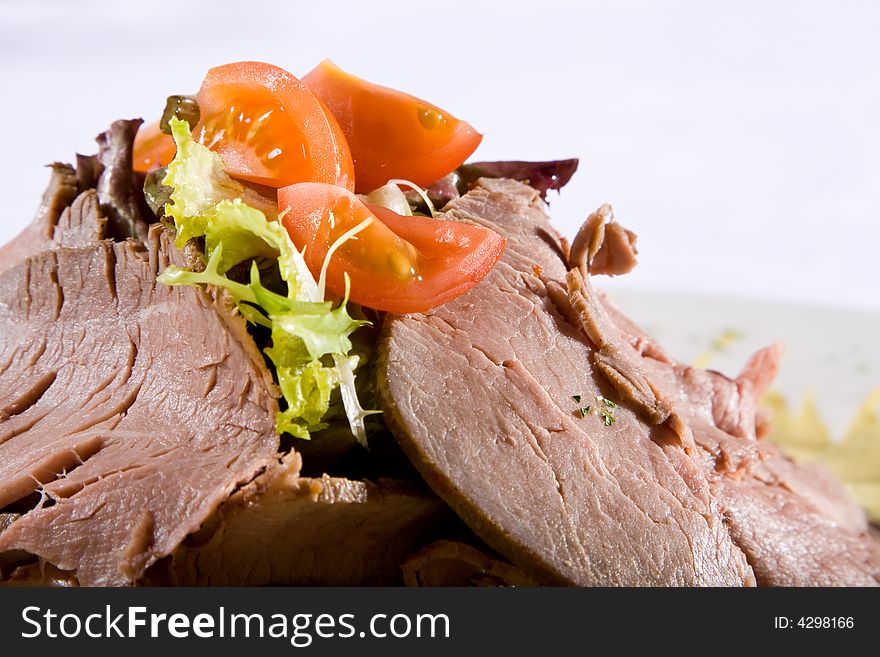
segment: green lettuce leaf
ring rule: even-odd
[[[177,229],[176,245],[180,248],[191,238],[204,235],[214,206],[222,200],[241,199],[244,195],[244,187],[228,175],[221,157],[193,139],[188,123],[173,117],[169,122],[177,150],[174,160],[169,164],[167,174],[162,184],[173,189],[171,196],[172,203],[165,208],[165,215],[173,218]]]
[[[224,273],[237,264],[251,258],[278,259],[286,243],[285,236],[279,234],[285,230],[277,223],[268,223],[261,212],[246,205],[239,198],[232,201],[224,200],[217,204],[210,213],[206,215],[207,221],[204,229],[205,247],[206,252],[209,258],[218,247],[222,247],[222,256],[218,265],[219,273]]]

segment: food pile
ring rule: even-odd
[[[128,585],[406,584],[411,585],[876,585],[880,579],[880,541],[837,480],[818,465],[797,465],[764,439],[771,420],[757,405],[776,373],[781,346],[756,353],[736,379],[678,363],[594,286],[595,275],[623,275],[636,265],[636,235],[615,221],[610,205],[591,213],[570,245],[548,222],[546,194],[564,186],[578,161],[466,163],[482,139],[470,125],[427,101],[366,82],[325,61],[301,79],[269,63],[241,62],[209,70],[197,95],[170,95],[160,121],[118,121],[98,138],[99,154],[52,166],[50,182],[31,226],[0,250],[0,582],[7,584]]]

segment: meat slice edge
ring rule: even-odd
[[[409,554],[437,536],[453,517],[447,506],[422,486],[397,480],[357,481],[334,477],[309,478],[299,476],[300,456],[293,452],[230,497],[198,532],[186,539],[170,558],[147,573],[146,582],[179,585],[246,585],[251,586],[274,585],[393,585],[402,583],[401,562]]]
[[[50,165],[51,171],[49,182],[33,219],[23,231],[9,242],[0,246],[0,273],[43,251],[65,246],[70,247],[86,246],[96,241],[109,237],[120,241],[130,237],[142,242],[147,237],[148,225],[156,220],[143,198],[143,178],[132,170],[133,142],[142,119],[114,121],[107,131],[97,136],[98,154],[94,156],[77,155],[76,167],[57,162]]]
[[[0,273],[16,265],[32,255],[52,247],[52,240],[55,228],[64,212],[74,200],[78,193],[76,171],[69,164],[56,163],[51,165],[50,179],[39,206],[31,223],[14,239],[0,247]]]
[[[416,587],[439,586],[485,586],[489,587],[508,586],[535,586],[535,582],[519,569],[511,564],[494,557],[469,544],[445,539],[441,539],[430,544],[408,557],[402,566],[404,581],[408,586]]]

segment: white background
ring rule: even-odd
[[[146,2],[0,2],[0,123],[4,130],[0,177],[4,191],[0,221],[0,242],[9,239],[29,221],[47,177],[43,164],[94,150],[92,138],[115,118],[158,115],[169,93],[195,92],[209,66],[244,59],[264,59],[302,75],[325,56],[362,77],[419,95],[468,120],[485,134],[478,159],[581,158],[581,170],[552,207],[558,226],[571,237],[587,212],[606,200],[613,204],[620,221],[640,234],[640,267],[614,285],[880,309],[880,257],[880,3],[848,1],[808,2],[568,2],[376,2]]]

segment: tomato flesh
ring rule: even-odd
[[[165,166],[171,162],[176,152],[176,148],[173,139],[168,135],[161,132],[158,120],[149,124],[144,124],[139,128],[134,141],[133,152],[133,170],[143,173],[147,173],[154,169]]]
[[[353,188],[353,168],[350,152],[336,121],[299,79],[281,68],[261,62],[239,62],[210,69],[197,95],[202,119],[193,131],[196,139],[218,153],[223,159],[230,174],[248,181],[277,188],[300,181],[318,181]]]
[[[349,148],[339,124],[328,109],[294,76],[278,67],[259,62],[240,62],[210,69],[197,96],[201,119],[193,130],[194,138],[222,156],[230,175],[243,180],[275,188],[303,181],[324,182],[354,189],[354,168]],[[145,171],[168,164],[172,160],[176,150],[172,139],[159,131],[158,122],[141,129],[136,139],[134,161],[136,171]]]
[[[410,180],[421,186],[426,186],[449,173],[463,163],[480,144],[482,137],[473,127],[432,104],[405,93],[367,82],[347,73],[326,59],[301,80],[336,116],[349,144],[354,162],[356,191],[365,193],[381,186],[391,179],[400,178]]]
[[[315,277],[319,277],[328,249],[344,234],[366,220],[371,222],[352,239],[344,243],[332,254],[327,271],[327,288],[340,298],[345,291],[344,272],[349,275],[351,283],[350,297],[352,301],[371,308],[397,313],[422,312],[452,300],[476,285],[495,266],[503,251],[506,241],[492,230],[478,226],[450,221],[399,215],[384,207],[366,204],[348,190],[337,186],[317,183],[299,183],[278,190],[282,221],[297,248],[304,249],[306,262]]]

